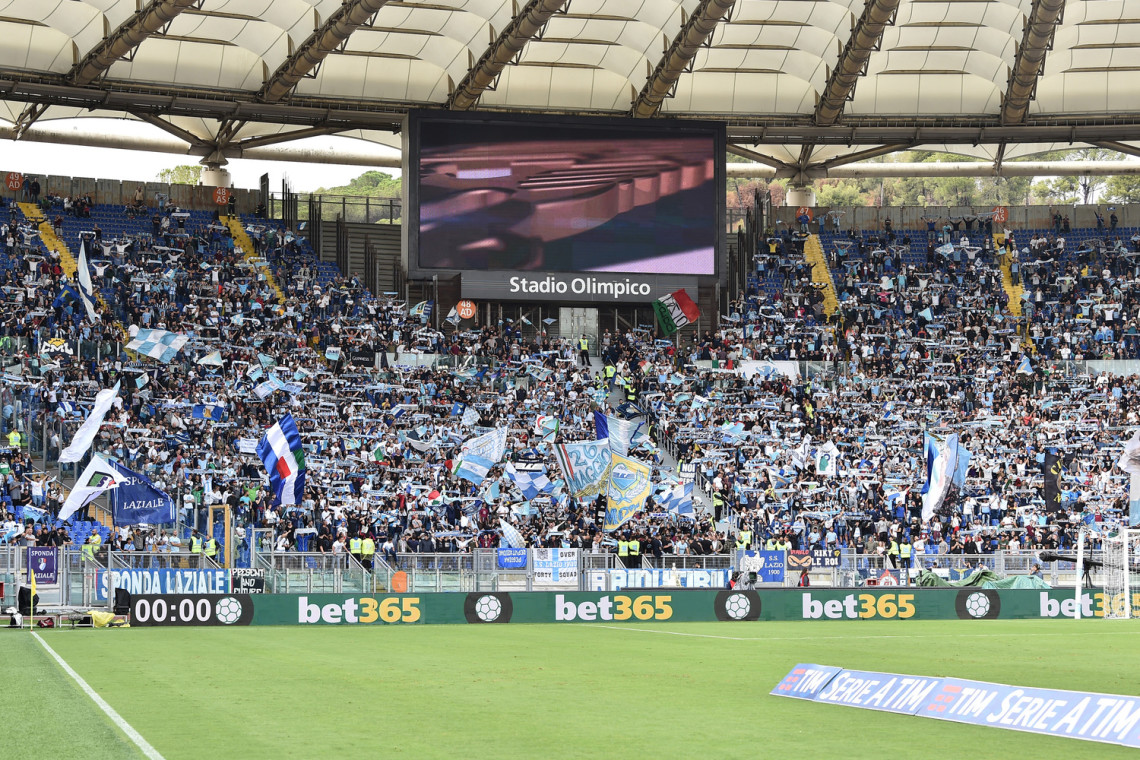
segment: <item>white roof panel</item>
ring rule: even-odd
[[[997,124],[1033,0],[900,0],[893,23],[886,27],[838,121],[882,119],[937,123],[951,116]],[[865,0],[737,0],[727,17],[718,23],[660,108],[665,116],[704,116],[808,124],[865,7]],[[475,108],[571,110],[624,115],[687,20],[702,7],[700,0],[567,0],[482,93]],[[295,96],[316,101],[336,100],[357,108],[440,107],[511,21],[522,0],[390,0],[296,85]],[[186,10],[120,60],[93,87],[163,86],[221,90],[224,97],[249,100],[318,27],[345,6],[343,0],[207,0]],[[1123,111],[1140,121],[1140,0],[1073,1],[1066,5],[1029,110],[1030,119],[1116,119]],[[141,4],[133,0],[0,0],[0,78],[28,76],[64,85],[74,64],[133,18]],[[190,129],[208,136],[217,122],[205,118]],[[24,110],[15,100],[0,110],[0,118]],[[43,118],[61,118],[69,110],[53,107]],[[257,135],[277,128],[259,125]]]

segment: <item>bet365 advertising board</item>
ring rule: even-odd
[[[778,589],[754,591],[714,590],[630,590],[608,593],[498,592],[352,595],[338,594],[249,594],[143,595],[134,597],[132,625],[375,625],[447,623],[570,623],[834,620],[973,620],[1073,618],[1079,609],[1072,590],[896,589]],[[1101,592],[1084,593],[1079,604],[1081,617],[1102,617],[1110,604],[1124,604],[1123,598],[1110,600]],[[1135,614],[1140,614],[1139,592],[1131,598]]]

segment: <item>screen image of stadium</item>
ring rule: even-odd
[[[532,118],[463,119],[425,116],[412,119],[413,144],[419,148],[411,159],[417,185],[419,265],[424,269],[503,270],[698,275],[715,275],[718,234],[718,189],[721,185],[723,128],[711,125],[618,126],[610,120],[575,120],[552,123]]]

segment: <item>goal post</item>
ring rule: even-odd
[[[1131,528],[1123,528],[1114,535],[1106,536],[1103,540],[1104,619],[1127,619],[1138,616],[1134,613],[1133,595],[1140,589],[1140,574],[1136,558],[1140,550],[1140,529]]]

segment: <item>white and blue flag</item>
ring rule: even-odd
[[[544,469],[536,471],[517,470],[512,463],[508,463],[506,469],[508,475],[527,501],[532,500],[542,493],[547,493],[553,490],[553,485],[547,477]]]
[[[681,516],[693,516],[693,483],[678,485],[661,496],[659,503],[663,510]]]

